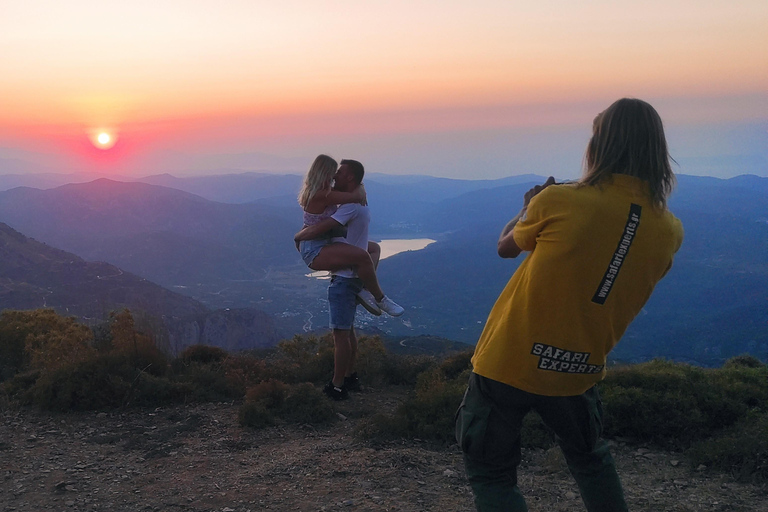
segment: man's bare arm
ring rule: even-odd
[[[305,227],[294,236],[295,242],[314,239],[318,238],[334,228],[338,228],[341,224],[333,218],[329,217],[314,225]]]
[[[525,214],[527,208],[523,207],[515,217],[509,221],[502,231],[497,246],[497,252],[500,257],[505,258],[516,258],[522,251],[515,241],[512,232],[514,227],[517,223]]]
[[[523,207],[518,214],[506,224],[501,233],[497,245],[497,252],[500,257],[505,258],[516,258],[522,251],[513,238],[513,230],[518,221],[525,216],[530,200],[536,195],[549,186],[556,183],[554,177],[550,176],[543,185],[537,185],[525,193],[524,198],[524,203]]]

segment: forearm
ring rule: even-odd
[[[519,220],[524,216],[527,209],[526,207],[523,207],[518,214],[509,221],[502,230],[501,235],[500,233],[499,241],[504,238],[507,234],[511,232]]]
[[[517,244],[514,239],[513,232],[514,228],[519,221],[525,217],[530,201],[543,190],[556,183],[555,178],[551,176],[541,185],[536,185],[524,194],[524,199],[523,206],[519,213],[506,224],[501,233],[497,245],[497,251],[500,257],[505,258],[515,258],[523,251]]]
[[[320,238],[325,232],[319,232],[315,225],[313,226],[305,226],[302,230],[295,234],[294,239],[296,242]]]
[[[341,225],[332,218],[327,218],[316,224],[310,226],[306,226],[293,237],[296,242],[321,238],[325,238],[329,236],[329,231],[339,228]]]
[[[497,251],[500,257],[505,258],[516,258],[522,251],[514,240],[513,234],[513,230],[515,226],[524,216],[526,212],[526,207],[523,207],[518,214],[509,221],[502,230],[497,245]]]

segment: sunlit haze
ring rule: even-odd
[[[768,177],[768,2],[762,0],[582,1],[373,1],[369,2],[288,0],[282,2],[137,0],[132,2],[33,1],[4,3],[0,17],[0,174],[83,170],[135,176],[169,172],[178,175],[250,171],[303,172],[318,152],[362,160],[371,171],[395,174],[419,174],[474,179],[529,173],[577,176],[593,116],[621,96],[639,97],[653,103],[666,123],[672,153],[684,173],[729,177],[747,172]]]

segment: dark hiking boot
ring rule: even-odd
[[[348,394],[346,389],[342,386],[343,387],[334,386],[333,382],[329,382],[323,389],[323,393],[324,393],[332,399],[336,401],[344,400],[348,398]]]
[[[343,388],[349,391],[360,391],[361,387],[357,372],[345,377],[344,380]]]

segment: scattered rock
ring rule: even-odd
[[[26,512],[79,510],[187,512],[217,511],[224,512],[319,510],[386,510],[404,512],[474,511],[472,491],[461,470],[463,458],[456,446],[437,446],[430,441],[399,440],[370,443],[356,436],[357,426],[374,412],[391,413],[403,400],[408,390],[397,388],[357,394],[354,401],[338,406],[343,413],[332,425],[314,425],[310,434],[305,425],[280,424],[260,430],[243,429],[237,422],[237,403],[174,405],[149,413],[140,409],[106,413],[70,413],[63,416],[30,409],[0,411],[0,512]],[[679,455],[617,441],[612,450],[631,509],[671,512],[749,512],[767,509],[768,485],[739,484],[729,475],[702,475],[706,465],[692,471]],[[520,488],[533,510],[570,512],[584,509],[559,447],[550,450],[524,449],[519,479]]]

